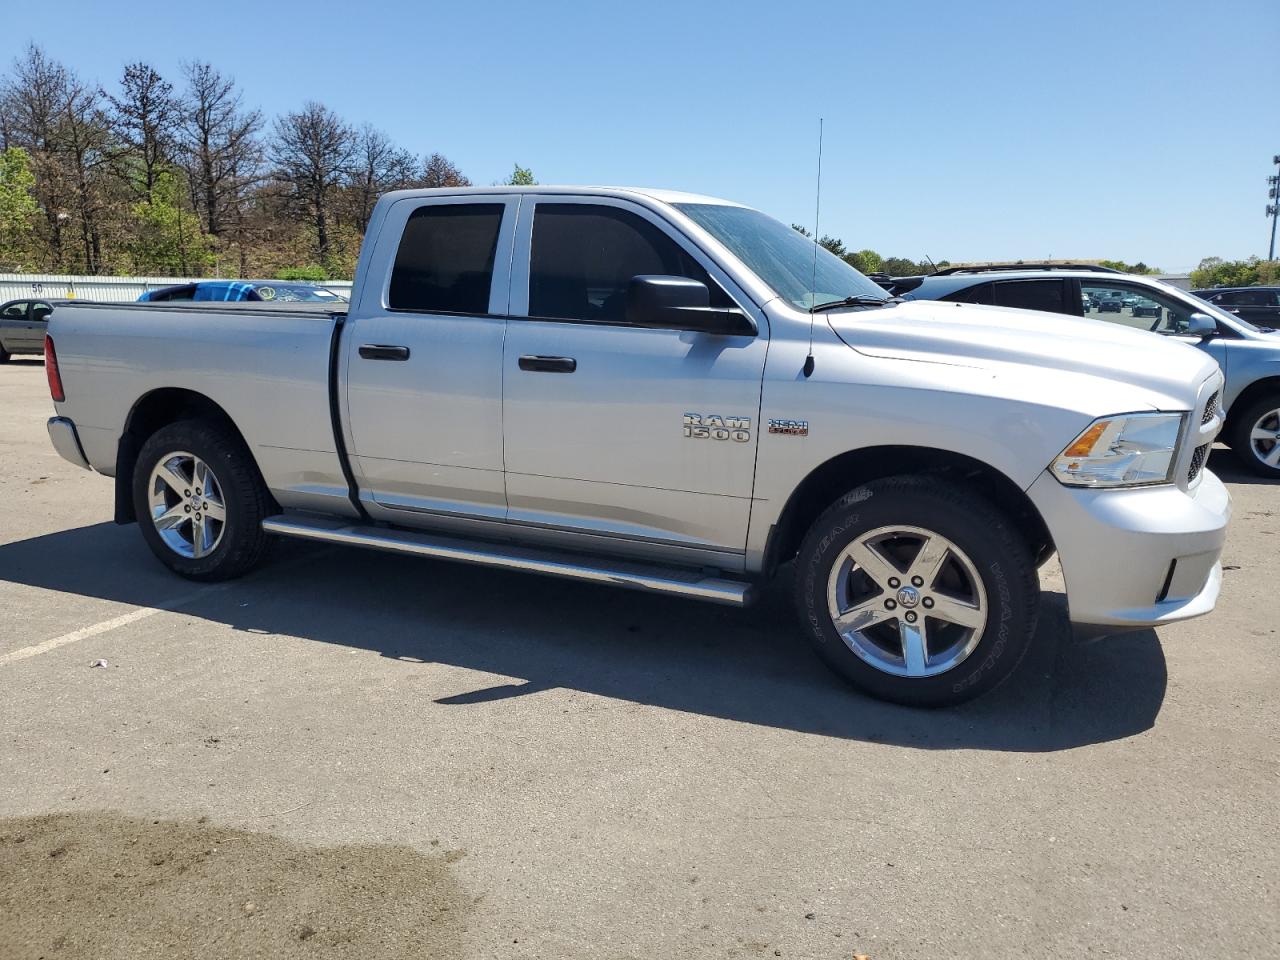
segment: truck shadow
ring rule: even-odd
[[[519,679],[467,690],[436,702],[458,707],[561,688],[715,717],[827,736],[922,748],[1044,752],[1130,737],[1151,727],[1163,701],[1167,680],[1165,659],[1155,632],[1145,631],[1082,644],[1069,637],[1062,594],[1045,593],[1036,643],[1014,676],[995,692],[959,708],[924,712],[860,697],[819,663],[797,632],[784,583],[775,584],[755,607],[741,610],[546,578],[325,546],[284,543],[264,567],[243,580],[211,588],[185,583],[160,568],[133,529],[105,523],[0,545],[0,580],[141,606],[168,606],[183,596],[180,612],[247,631],[286,635],[363,649],[409,663],[436,662]]]
[[[1280,486],[1275,479],[1262,476],[1247,469],[1230,449],[1218,445],[1210,453],[1207,466],[1225,483],[1276,486]]]

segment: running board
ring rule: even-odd
[[[415,531],[300,516],[273,516],[264,520],[262,526],[267,533],[309,540],[364,547],[417,556],[562,577],[658,593],[687,597],[736,606],[745,606],[753,600],[751,583],[706,576],[698,571],[632,563],[504,544],[468,541]]]

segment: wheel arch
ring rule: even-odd
[[[1055,548],[1047,525],[1028,495],[1004,473],[979,460],[955,452],[917,446],[879,446],[851,451],[833,457],[812,470],[793,491],[769,535],[765,550],[765,574],[772,574],[777,567],[795,556],[808,529],[823,511],[851,489],[871,481],[895,475],[924,473],[942,477],[983,497],[1010,517],[1030,547],[1038,566],[1050,557]]]
[[[1223,439],[1229,439],[1239,423],[1239,418],[1248,407],[1264,396],[1274,395],[1280,398],[1280,374],[1261,378],[1251,383],[1240,392],[1231,403],[1221,434]]]
[[[139,453],[146,440],[163,427],[180,420],[197,419],[214,423],[227,430],[249,451],[249,446],[235,422],[218,403],[205,395],[185,388],[167,387],[152,390],[138,399],[130,411],[118,444],[115,468],[115,522],[119,524],[133,523],[137,519],[132,496],[132,481]],[[250,451],[250,460],[254,469],[260,471]]]

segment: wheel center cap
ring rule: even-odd
[[[920,598],[918,590],[911,586],[902,586],[897,593],[897,600],[900,605],[905,608],[912,608],[918,605]]]

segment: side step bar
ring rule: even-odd
[[[263,520],[263,529],[268,533],[308,540],[365,547],[398,553],[582,580],[646,591],[687,597],[736,606],[744,606],[752,601],[752,585],[746,582],[706,576],[698,571],[630,563],[511,545],[469,541],[421,532],[317,518],[294,516],[274,516]]]

